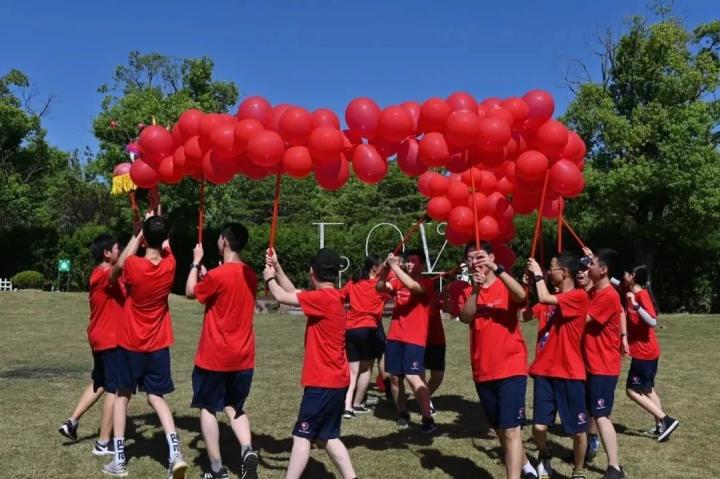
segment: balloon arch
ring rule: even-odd
[[[447,221],[446,240],[458,246],[474,239],[494,242],[499,256],[512,264],[515,255],[505,244],[515,236],[514,216],[539,211],[531,255],[534,255],[541,217],[556,218],[561,228],[565,198],[577,197],[584,188],[583,170],[586,147],[582,139],[560,122],[553,119],[554,101],[550,93],[542,90],[531,90],[521,97],[476,99],[468,93],[456,92],[445,99],[434,97],[422,103],[411,101],[381,108],[370,98],[354,98],[344,111],[347,128],[343,130],[335,113],[324,107],[311,112],[301,107],[284,104],[273,106],[262,97],[252,96],[241,102],[235,115],[203,112],[194,108],[184,111],[171,129],[158,125],[144,126],[137,141],[127,147],[134,161],[117,165],[114,172],[114,192],[132,192],[135,187],[153,189],[158,183],[175,184],[188,175],[201,182],[200,235],[202,230],[204,184],[225,184],[238,174],[258,180],[272,175],[276,177],[275,200],[270,244],[273,245],[281,176],[303,178],[312,174],[320,188],[333,191],[339,189],[347,182],[351,170],[360,181],[370,184],[379,183],[387,174],[389,159],[394,156],[400,169],[408,176],[417,177],[418,191],[428,199],[426,213],[433,221]]]

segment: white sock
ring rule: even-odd
[[[166,434],[166,439],[168,444],[169,450],[169,458],[172,459],[176,455],[181,453],[180,449],[179,438],[176,432],[173,432]]]
[[[77,425],[79,421],[78,420],[73,418],[70,418],[68,419],[73,427]]]
[[[211,470],[215,473],[219,473],[222,468],[222,463],[221,459],[216,459],[218,460],[211,460],[210,462],[211,466]]]
[[[522,472],[525,474],[531,473],[537,476],[539,474],[529,461],[527,463],[522,466]]]
[[[113,439],[114,453],[114,461],[116,464],[125,463],[126,461],[124,450],[124,437],[117,437]]]

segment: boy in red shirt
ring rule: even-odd
[[[257,479],[258,455],[252,450],[249,418],[243,408],[251,387],[255,358],[255,345],[253,325],[257,287],[257,278],[252,269],[241,261],[239,254],[248,242],[248,230],[240,224],[231,223],[222,230],[217,242],[218,253],[222,259],[222,264],[206,273],[202,265],[203,249],[201,244],[197,244],[194,251],[193,262],[186,283],[186,297],[195,298],[205,305],[205,313],[192,378],[194,392],[191,406],[200,409],[200,424],[212,471],[204,473],[203,479],[228,479],[228,473],[222,462],[220,451],[218,422],[215,413],[224,411],[241,446],[242,469],[241,478],[246,479]]]
[[[470,256],[473,285],[467,287],[459,299],[461,321],[470,325],[470,342],[471,362],[476,389],[489,424],[495,431],[505,451],[506,474],[509,479],[517,479],[521,477],[537,477],[534,469],[524,455],[521,428],[525,421],[525,399],[527,380],[527,351],[520,329],[517,314],[521,304],[525,303],[526,295],[522,286],[500,266],[496,265],[491,243],[482,240],[478,251],[473,244],[466,246],[466,256]]]
[[[293,445],[285,479],[300,479],[310,457],[311,448],[313,441],[319,448],[324,448],[344,479],[351,479],[356,477],[348,451],[340,439],[340,429],[346,392],[349,384],[349,374],[345,346],[346,321],[342,294],[334,285],[340,270],[341,258],[333,249],[323,248],[318,251],[310,264],[310,282],[312,290],[298,290],[284,272],[274,250],[267,255],[263,277],[272,296],[281,304],[300,306],[307,317],[307,324],[305,336],[305,350],[301,383],[305,387],[298,418],[293,430]]]
[[[118,259],[119,249],[117,241],[110,234],[102,234],[95,238],[90,248],[97,265],[90,275],[89,286],[90,320],[87,329],[88,340],[92,351],[94,363],[92,374],[92,382],[84,391],[72,415],[59,429],[59,433],[77,442],[77,431],[79,419],[100,397],[105,392],[99,435],[92,452],[98,456],[111,454],[110,437],[112,426],[113,405],[117,386],[116,381],[116,362],[117,330],[125,298],[123,288],[118,282],[110,280],[110,271]]]
[[[656,426],[651,432],[658,437],[658,443],[667,440],[679,424],[678,420],[669,416],[663,411],[660,400],[655,390],[654,384],[660,353],[660,347],[655,332],[657,321],[657,314],[655,309],[654,300],[646,286],[648,282],[648,274],[645,264],[625,271],[623,282],[628,291],[626,304],[629,350],[632,359],[626,383],[626,393],[630,399],[654,416]]]
[[[176,266],[168,241],[168,229],[164,219],[158,216],[150,216],[145,221],[141,232],[131,239],[112,270],[110,278],[118,278],[122,273],[122,280],[127,292],[118,339],[118,379],[117,396],[114,404],[113,425],[114,460],[103,467],[103,472],[116,477],[124,477],[128,475],[124,447],[124,437],[129,400],[139,387],[146,391],[148,402],[157,414],[165,433],[169,449],[168,477],[175,479],[185,478],[187,467],[182,455],[172,413],[164,397],[174,389],[170,371],[170,359],[169,348],[173,341],[172,325],[168,305],[168,297],[173,284]],[[147,248],[144,257],[135,256],[142,240]]]
[[[415,250],[405,252],[405,260],[404,265],[399,257],[390,252],[386,261],[389,267],[384,269],[376,283],[377,291],[394,295],[395,303],[385,349],[385,367],[387,372],[391,374],[391,390],[398,413],[397,426],[402,429],[409,427],[409,415],[407,408],[404,387],[404,378],[410,384],[422,413],[421,433],[433,433],[437,427],[430,410],[430,393],[424,379],[424,364],[426,349],[431,305],[434,300],[434,285],[431,279],[422,276],[423,253]],[[390,270],[395,277],[387,281],[387,275]]]
[[[590,300],[583,339],[583,352],[587,374],[587,393],[588,410],[596,425],[607,455],[608,467],[604,475],[604,479],[620,479],[625,477],[619,462],[617,434],[610,418],[614,402],[615,390],[621,366],[622,335],[627,336],[621,320],[623,312],[619,295],[610,282],[617,258],[617,254],[614,250],[602,249],[595,255],[585,247],[584,252],[591,261],[588,272],[594,286],[590,296]]]
[[[553,472],[550,464],[551,456],[547,440],[548,427],[554,424],[555,416],[559,414],[565,434],[572,435],[574,466],[572,479],[584,479],[584,459],[587,442],[586,432],[588,425],[585,396],[585,384],[586,374],[581,349],[581,342],[590,300],[585,290],[574,285],[578,269],[578,258],[569,253],[564,253],[552,258],[548,270],[550,283],[560,292],[551,295],[540,265],[532,258],[528,259],[527,268],[531,282],[536,285],[539,303],[523,312],[524,320],[539,319],[535,359],[529,371],[534,380],[533,419],[533,437],[539,448],[538,475],[540,479],[552,478]]]

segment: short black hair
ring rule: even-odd
[[[382,264],[383,261],[378,257],[374,255],[370,255],[366,257],[364,262],[363,267],[355,272],[352,277],[352,280],[356,282],[362,280],[369,279],[369,276],[372,269]]]
[[[311,260],[311,267],[318,280],[326,282],[334,282],[338,277],[341,264],[341,259],[338,253],[334,250],[330,248],[321,248]]]
[[[102,263],[104,259],[104,251],[111,251],[115,243],[117,243],[117,239],[112,235],[108,233],[103,233],[94,238],[94,239],[90,246],[91,254],[97,264]]]
[[[488,255],[493,253],[493,247],[491,243],[485,240],[481,240],[479,243],[480,249],[485,251]],[[464,249],[464,253],[466,257],[471,252],[477,249],[476,243],[474,241],[467,243]]]
[[[576,255],[572,253],[567,251],[563,251],[555,257],[560,267],[567,270],[573,277],[576,275],[579,269],[579,261]]]
[[[228,243],[228,245],[232,251],[238,253],[244,249],[248,241],[249,236],[247,228],[239,223],[227,223],[220,234]]]
[[[426,258],[425,254],[422,250],[418,249],[409,249],[404,252],[402,256],[406,260],[411,256],[416,256],[420,258],[422,262],[425,262]]]
[[[142,230],[143,232],[143,237],[145,242],[149,248],[158,249],[162,248],[162,243],[167,239],[169,234],[167,225],[164,219],[159,216],[153,216],[145,220]]]
[[[607,267],[608,271],[607,276],[611,278],[613,277],[615,272],[616,272],[618,260],[618,254],[616,250],[604,248],[598,250],[596,256],[599,266]]]

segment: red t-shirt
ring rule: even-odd
[[[368,328],[375,328],[382,321],[382,317],[387,295],[376,291],[376,279],[364,279],[356,282],[351,281],[345,284],[342,290],[343,297],[347,299],[349,303],[349,309],[347,312],[347,329]]]
[[[120,281],[110,282],[110,273],[112,268],[106,265],[99,265],[92,271],[89,282],[90,321],[87,330],[88,340],[92,351],[100,351],[115,348],[118,343],[118,328],[121,323],[122,310],[125,300],[125,294]]]
[[[581,350],[581,343],[590,299],[584,289],[578,288],[565,293],[556,294],[559,305],[552,305],[536,304],[533,308],[533,315],[539,320],[535,359],[529,370],[530,375],[565,379],[580,380],[586,380],[586,372]]]
[[[470,325],[470,343],[471,362],[474,381],[481,382],[501,379],[510,377],[527,375],[527,350],[520,329],[517,317],[518,305],[512,301],[509,290],[500,279],[496,279],[488,288],[481,288],[477,298],[477,309],[474,319]],[[472,291],[472,286],[468,285],[460,297],[459,306],[461,311]]]
[[[395,304],[387,337],[388,340],[393,340],[425,347],[427,342],[428,336],[430,309],[434,294],[434,284],[430,278],[420,278],[416,280],[422,285],[424,292],[420,294],[413,294],[396,276],[388,281],[391,285],[394,293]]]
[[[616,376],[620,374],[621,362],[620,316],[622,309],[619,295],[613,286],[608,286],[603,289],[595,292],[591,297],[587,314],[592,320],[586,323],[583,339],[583,348],[586,370],[592,374]]]
[[[176,267],[176,261],[170,250],[166,249],[160,262],[156,265],[143,257],[131,256],[125,262],[122,279],[128,295],[123,311],[123,319],[119,334],[118,344],[128,350],[139,352],[150,352],[169,347],[174,342],[171,318],[168,306],[168,297],[173,284]]]
[[[459,304],[459,299],[469,284],[467,281],[455,280],[446,286],[447,308],[448,313],[455,317],[459,316],[461,311]]]
[[[345,348],[345,314],[341,292],[334,288],[324,288],[319,290],[303,291],[297,294],[298,300],[303,311],[307,318],[307,324],[305,338],[305,352],[301,382],[304,387],[343,388],[349,386],[349,368]]]
[[[648,326],[631,304],[627,299],[627,317],[628,339],[631,358],[645,360],[654,360],[658,358],[660,354],[660,347],[656,336],[655,329]],[[657,314],[649,294],[647,290],[642,289],[635,295],[637,303],[645,309],[651,316],[656,318]]]
[[[195,286],[194,293],[197,299],[206,306],[203,325],[194,364],[201,368],[213,371],[235,371],[254,368],[255,360],[255,341],[253,327],[253,318],[255,310],[255,300],[257,289],[257,279],[253,270],[244,263],[227,263],[213,269]]]

